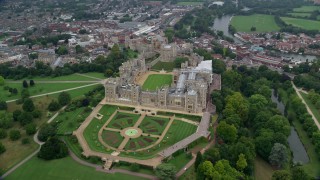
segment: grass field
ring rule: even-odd
[[[320,121],[320,113],[319,109],[316,108],[315,105],[314,106],[308,98],[308,95],[302,92],[300,92],[301,95],[305,101],[312,112],[316,118],[319,123]]]
[[[169,121],[169,119],[156,117],[150,117],[146,116],[143,120],[139,126],[139,127],[143,132],[144,133],[152,134],[157,135],[161,135],[163,131],[166,127]]]
[[[316,10],[320,10],[320,6],[303,6],[299,8],[294,8],[293,11],[296,12],[312,12]]]
[[[95,77],[95,78],[106,79],[106,78],[103,73],[94,72],[90,72],[88,73],[81,73],[84,75]]]
[[[180,177],[179,176],[178,180],[194,180],[198,177],[197,176],[194,165],[193,165],[188,169],[187,169],[185,173]]]
[[[174,68],[174,63],[172,62],[164,62],[161,61],[157,62],[154,66],[153,65],[151,69],[157,70],[159,71],[163,70],[171,72]]]
[[[256,157],[254,164],[254,174],[255,180],[270,180],[272,176],[274,170],[272,168],[268,163],[261,158],[260,157]]]
[[[187,154],[183,153],[182,153],[177,156],[171,158],[173,159],[170,159],[168,163],[173,164],[176,168],[177,171],[181,170],[191,159],[190,160],[187,156]]]
[[[73,88],[86,85],[91,83],[52,83],[48,84],[44,83],[42,84],[38,83],[35,81],[36,84],[33,87],[29,86],[28,89],[30,96],[31,96],[48,93],[56,91],[58,91]],[[21,95],[20,95],[23,88],[22,86],[22,82],[20,83],[6,83],[6,86],[8,86],[12,88],[17,88],[18,92],[18,94],[14,95],[10,95],[9,91],[4,89],[3,87],[0,87],[0,99],[5,101],[10,100],[17,99],[21,97]]]
[[[298,27],[308,30],[320,30],[320,21],[309,20],[296,18],[282,17],[280,18],[287,24],[292,24],[290,25]]]
[[[151,74],[153,75],[149,75],[147,79],[144,83],[142,87],[143,90],[148,90],[153,91],[158,89],[165,85],[169,85],[170,86],[172,82],[172,75],[164,74]]]
[[[70,179],[77,180],[86,180],[91,179],[98,180],[102,179],[115,180],[124,180],[122,179],[139,180],[143,178],[138,177],[117,173],[113,174],[109,174],[97,171],[93,168],[81,165],[73,160],[69,157],[61,159],[56,160],[46,161],[36,158],[38,157],[33,157],[33,158],[20,167],[5,179],[8,180],[30,179],[34,180],[38,179],[45,180],[72,180]]]
[[[296,17],[310,17],[311,13],[287,13],[290,15]]]
[[[189,1],[191,2],[178,2],[177,5],[184,6],[198,5],[202,5],[204,3],[202,2],[193,2]]]
[[[262,32],[279,31],[280,29],[276,23],[274,19],[274,16],[270,15],[254,14],[255,15],[245,16],[234,16],[231,21],[231,25],[235,27],[238,32],[251,32],[251,27],[256,27],[256,32]]]
[[[78,74],[73,74],[69,75],[55,77],[47,76],[48,77],[43,77],[39,76],[33,77],[32,76],[24,78],[20,80],[16,80],[18,81],[28,80],[27,81],[31,80],[34,80],[36,84],[36,81],[95,81],[97,80],[89,77],[82,76]],[[99,75],[97,74],[103,74],[101,73],[84,73],[84,75],[91,75],[95,77]]]

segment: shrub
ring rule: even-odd
[[[36,133],[37,129],[36,130],[36,125],[33,123],[29,123],[31,124],[27,124],[25,127],[26,133],[28,135],[32,135]]]
[[[130,166],[130,170],[134,172],[138,172],[140,169],[140,165],[135,163],[132,163]]]
[[[6,150],[5,146],[0,142],[0,154],[4,153]]]
[[[12,130],[9,132],[9,136],[12,141],[15,141],[21,138],[21,134],[19,130]]]
[[[7,137],[7,133],[5,129],[0,129],[0,139],[3,139]]]

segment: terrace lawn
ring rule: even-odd
[[[116,148],[120,147],[119,146],[122,142],[124,138],[121,136],[120,132],[119,132],[104,130],[102,133],[102,138],[104,142],[112,147]]]
[[[279,31],[280,29],[276,23],[274,19],[274,16],[270,15],[254,14],[255,15],[245,16],[234,16],[231,21],[231,25],[235,27],[238,32],[251,32],[251,27],[256,27],[256,32],[262,32]]]
[[[303,6],[299,8],[294,8],[293,11],[296,12],[312,12],[316,10],[320,10],[320,6]]]
[[[98,137],[98,133],[99,131],[112,114],[117,108],[116,106],[103,106],[99,113],[104,115],[102,119],[100,120],[94,118],[86,128],[83,133],[84,137],[88,144],[91,149],[95,151],[100,152],[106,153],[107,151],[103,145],[99,142]]]
[[[296,17],[310,17],[311,13],[288,13],[288,14],[293,16]]]
[[[195,2],[189,1],[191,2],[178,2],[177,5],[186,6],[196,5],[200,5],[204,3],[202,2]]]
[[[282,17],[281,18],[286,24],[290,24],[294,26],[302,28],[308,30],[320,30],[320,21],[309,20],[296,18]]]
[[[132,114],[120,112],[118,112],[115,116],[109,123],[106,127],[118,129],[123,129],[125,128],[134,126],[135,122],[136,123],[140,116],[140,114]]]
[[[313,105],[309,99],[308,100],[308,95],[302,92],[300,92],[301,95],[307,104],[310,109],[314,115],[318,122],[320,122],[320,113],[319,109],[316,108],[314,104]]]
[[[158,89],[165,85],[169,85],[170,86],[172,82],[172,75],[164,74],[150,74],[147,79],[144,83],[142,87],[143,90],[148,90],[153,91]]]
[[[97,171],[93,168],[81,165],[77,162],[73,161],[71,157],[67,157],[62,159],[47,161],[42,160],[34,156],[33,158],[21,166],[15,171],[6,178],[6,180],[31,179],[52,180],[72,180],[70,179],[79,180],[89,180],[87,179],[101,180],[105,179],[112,180],[124,180],[122,179],[139,180],[143,178],[137,177],[123,174],[119,173],[112,174],[100,172]]]
[[[38,83],[35,81],[36,84],[32,87],[30,86],[29,85],[28,90],[31,96],[42,94],[50,93],[55,91],[59,91],[68,89],[83,86],[91,83]],[[21,83],[7,83],[4,85],[13,88],[17,88],[18,92],[18,94],[16,95],[10,95],[10,94],[8,90],[4,90],[4,87],[0,87],[0,100],[6,100],[4,101],[11,100],[12,100],[20,98],[20,95],[23,88],[22,85],[22,80]]]
[[[169,121],[169,118],[150,117],[148,117],[147,115],[143,120],[139,127],[143,132],[144,133],[156,135],[161,135],[163,131],[166,127]]]
[[[174,63],[172,62],[164,62],[161,61],[157,62],[154,66],[153,65],[151,69],[160,71],[163,70],[168,71],[172,71],[174,68]]]

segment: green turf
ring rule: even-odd
[[[135,122],[136,123],[140,116],[140,114],[132,114],[120,112],[119,111],[109,123],[106,127],[118,129],[123,129],[125,128],[134,126]]]
[[[320,122],[320,110],[316,108],[314,104],[312,104],[312,102],[308,99],[308,95],[302,92],[300,92],[301,95],[307,104],[310,109],[314,115],[318,122]]]
[[[32,76],[24,78],[17,81],[27,80],[27,81],[31,80],[31,79],[35,81],[36,84],[36,81],[95,81],[97,80],[89,77],[82,76],[78,74],[75,73],[75,74],[68,75],[55,77],[48,76],[46,77],[39,77],[41,76],[32,77]],[[88,75],[91,73],[89,73],[84,73]],[[92,73],[93,74],[99,74],[97,73]]]
[[[119,132],[104,130],[102,133],[102,138],[104,142],[112,147],[116,148],[120,147],[119,146],[122,142],[124,138],[121,136],[120,132]]]
[[[287,13],[290,15],[296,17],[310,17],[311,13]]]
[[[59,123],[58,128],[58,134],[72,133],[73,131],[77,129],[90,113],[92,111],[86,112],[83,110],[86,108],[82,107],[81,108],[77,108],[76,110],[68,112],[61,112],[54,120],[54,121]]]
[[[294,26],[299,27],[303,29],[310,30],[320,30],[320,21],[309,20],[296,18],[282,17],[281,18],[286,24],[290,24]]]
[[[143,132],[144,133],[156,135],[161,135],[163,131],[166,127],[169,121],[169,118],[152,117],[146,116],[143,120],[139,126],[139,127]]]
[[[293,11],[296,12],[312,12],[316,10],[320,10],[320,6],[303,6],[299,8],[294,8]]]
[[[90,72],[88,73],[82,73],[82,74],[96,78],[105,79],[106,79],[106,78],[103,73],[94,72]]]
[[[99,179],[118,180],[128,179],[133,180],[139,180],[143,178],[118,173],[112,174],[105,173],[96,171],[94,168],[81,165],[71,159],[71,157],[56,160],[46,161],[42,160],[34,156],[33,158],[21,166],[15,171],[6,178],[6,180],[18,180],[23,179],[38,180],[69,180],[73,179],[74,180],[86,180],[90,179],[99,180]]]
[[[194,121],[200,122],[202,117],[200,116],[185,114],[174,113],[161,111],[158,111],[157,113],[158,115],[171,116],[175,115],[175,117],[179,118],[183,118]]]
[[[186,170],[186,171],[183,175],[178,178],[178,180],[193,180],[197,178],[196,169],[195,171],[194,163],[190,168]]]
[[[172,82],[172,75],[164,74],[150,74],[147,79],[144,83],[142,87],[143,90],[148,90],[153,91],[158,89],[165,85],[169,85],[170,86]]]
[[[84,131],[84,133],[83,134],[90,148],[95,151],[101,152],[108,153],[108,150],[99,142],[98,137],[98,133],[99,131],[112,114],[117,108],[118,107],[112,106],[103,106],[99,113],[104,115],[102,119],[100,120],[99,120],[95,118],[93,119]]]
[[[157,62],[154,66],[153,65],[151,69],[153,69],[159,71],[163,70],[168,71],[172,71],[174,68],[174,62],[164,62],[161,61]]]
[[[185,167],[186,164],[190,161],[192,160],[188,158],[187,155],[188,154],[182,153],[174,157],[171,158],[173,159],[170,159],[168,163],[173,164],[176,168],[177,172],[178,171]]]
[[[245,16],[234,16],[231,21],[231,25],[235,27],[238,32],[251,32],[251,27],[256,27],[256,31],[254,32],[265,32],[278,31],[281,29],[280,28],[276,23],[274,18],[275,17],[271,15],[253,14],[255,15]]]
[[[125,147],[125,150],[135,150],[147,147],[148,146],[155,143],[157,140],[157,138],[145,136],[141,136],[137,138],[131,138],[128,142]]]
[[[178,2],[177,5],[185,6],[196,5],[201,5],[204,3],[202,2],[193,2],[189,1],[191,2]]]
[[[56,91],[59,91],[72,88],[83,86],[91,83],[53,83],[47,84],[45,83],[41,84],[36,82],[36,83],[33,87],[29,86],[28,89],[30,96],[38,95],[40,94],[44,94]],[[10,93],[2,87],[0,87],[0,99],[5,101],[10,100],[17,99],[21,97],[21,95],[20,95],[23,88],[22,85],[22,83],[6,83],[6,86],[8,86],[12,88],[17,88],[18,90],[18,94],[16,95],[10,95]]]

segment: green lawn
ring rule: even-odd
[[[15,171],[6,178],[6,180],[19,180],[26,179],[35,180],[39,179],[44,180],[85,180],[92,179],[97,180],[101,179],[116,180],[130,179],[131,180],[139,180],[143,178],[117,173],[113,174],[109,174],[97,171],[93,168],[81,165],[73,160],[69,157],[61,159],[56,160],[46,161],[36,158],[38,157],[33,157],[33,158],[21,166]]]
[[[161,135],[163,131],[167,125],[169,121],[169,118],[164,118],[154,117],[146,116],[143,120],[139,126],[139,127],[143,132],[144,133],[152,134],[157,135]]]
[[[70,74],[72,75],[68,75],[55,77],[48,76],[44,77],[39,76],[33,77],[32,76],[24,78],[20,80],[17,81],[20,81],[27,80],[27,81],[31,80],[31,79],[35,81],[36,84],[36,81],[96,81],[96,79],[91,78],[79,75],[80,74]],[[93,74],[93,76],[94,76],[98,74],[103,74],[101,73],[85,73],[83,74],[88,75]]]
[[[92,111],[86,112],[83,110],[86,108],[82,107],[81,108],[77,108],[76,110],[68,112],[65,111],[60,113],[55,119],[54,121],[59,123],[58,128],[58,134],[72,133],[73,131],[77,129],[86,118],[91,112]]]
[[[270,180],[272,176],[274,170],[272,168],[269,163],[268,163],[261,158],[260,157],[256,157],[254,164],[254,174],[255,180]]]
[[[141,136],[137,138],[131,138],[128,142],[125,147],[125,150],[135,150],[139,149],[144,148],[151,145],[152,144],[153,144],[159,139],[152,137],[145,136]]]
[[[159,71],[163,70],[168,71],[172,71],[174,68],[174,63],[172,62],[164,62],[161,61],[157,62],[154,66],[153,65],[151,69],[157,70]]]
[[[254,14],[255,15],[245,16],[234,16],[231,21],[231,25],[235,27],[238,32],[251,32],[251,27],[256,27],[256,32],[262,32],[279,31],[280,29],[276,23],[274,19],[274,16],[270,15]]]
[[[172,75],[164,74],[151,74],[153,75],[149,75],[147,79],[144,83],[142,87],[143,90],[148,90],[153,91],[158,89],[165,85],[169,85],[170,86],[172,82]]]
[[[48,83],[37,83],[36,81],[36,83],[33,87],[29,86],[28,89],[30,96],[49,93],[51,92],[63,90],[77,87],[86,85],[91,83]],[[5,87],[6,86],[13,88],[17,88],[18,92],[18,94],[14,95],[10,95],[9,91],[4,89],[4,87],[0,87],[0,99],[5,101],[10,100],[17,99],[21,97],[21,95],[20,95],[23,88],[22,85],[22,83],[6,83]]]
[[[311,13],[287,13],[290,15],[296,17],[310,17]]]
[[[185,173],[180,177],[179,176],[178,180],[195,180],[197,176],[194,165],[193,165],[188,169],[187,169]]]
[[[312,12],[316,10],[320,10],[320,6],[303,6],[299,8],[294,8],[293,11],[296,12]]]
[[[105,79],[106,79],[106,78],[103,73],[94,72],[91,72],[87,73],[81,73],[88,76],[91,76],[96,78]]]
[[[158,111],[157,113],[158,115],[171,116],[175,115],[178,118],[183,118],[194,121],[200,122],[202,117],[200,116],[185,114],[174,113],[161,111]]]
[[[320,21],[309,20],[296,18],[282,17],[281,18],[286,24],[290,24],[294,26],[302,28],[308,30],[320,30]]]
[[[132,114],[120,112],[117,112],[117,113],[114,117],[109,123],[106,127],[118,129],[123,129],[125,128],[134,126],[135,122],[136,123],[140,116],[140,114]]]
[[[178,2],[177,5],[185,6],[196,5],[201,5],[204,3],[202,2],[195,2],[189,1],[191,2]]]
[[[308,98],[308,95],[302,92],[300,92],[301,95],[305,101],[312,112],[318,121],[319,123],[320,121],[320,113],[319,109],[316,108],[311,102]]]
[[[170,159],[168,163],[173,164],[176,168],[177,171],[181,170],[189,161],[191,161],[191,159],[189,159],[185,153],[182,153],[177,156],[171,158],[173,159]]]

